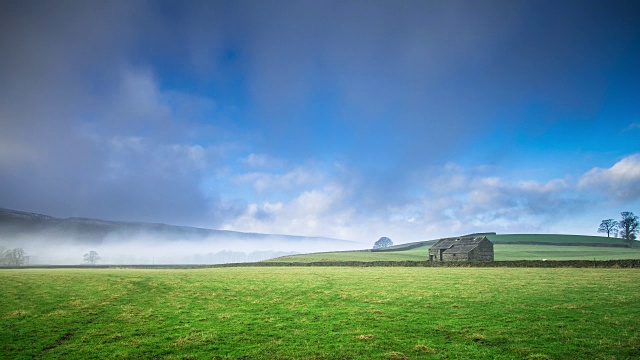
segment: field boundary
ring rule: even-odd
[[[489,268],[497,267],[514,268],[640,268],[640,259],[624,259],[620,260],[529,260],[473,262],[440,262],[418,261],[335,261],[313,262],[263,262],[241,263],[215,264],[155,265],[39,265],[13,266],[1,266],[0,270],[5,269],[192,269],[238,267],[466,267]]]

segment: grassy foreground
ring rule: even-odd
[[[67,358],[272,359],[472,359],[631,359],[640,357],[640,299],[637,295],[640,273],[637,269],[383,268],[229,268],[189,270],[0,270],[0,353],[5,358]]]

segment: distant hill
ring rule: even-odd
[[[495,244],[519,244],[546,245],[569,246],[630,247],[628,243],[623,239],[611,237],[575,235],[547,234],[509,234],[483,233],[477,233],[462,236],[462,237],[477,236],[485,236]],[[413,249],[419,247],[434,244],[441,239],[430,240],[408,243],[377,249],[372,249],[369,251],[378,252],[401,251]]]
[[[487,236],[494,244],[495,260],[524,260],[555,259],[559,260],[576,259],[597,259],[601,260],[618,259],[640,259],[640,249],[630,247],[623,239],[594,236],[547,234],[513,234],[497,235],[492,233],[472,235]],[[267,261],[288,262],[320,262],[343,261],[426,261],[428,257],[428,249],[440,239],[402,244],[380,249],[365,249],[357,251],[345,251],[339,252],[306,254],[287,256]]]
[[[8,241],[18,238],[22,242],[32,239],[58,239],[89,244],[100,244],[106,241],[124,241],[141,236],[166,240],[194,241],[203,240],[225,242],[237,240],[268,242],[272,240],[282,242],[316,242],[331,245],[345,245],[353,243],[345,240],[322,237],[312,237],[270,234],[250,233],[171,225],[156,223],[107,221],[98,219],[73,217],[67,218],[58,218],[46,215],[0,208],[0,241]]]

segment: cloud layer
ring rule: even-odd
[[[638,200],[637,189],[640,184],[640,178],[637,174],[639,153],[622,159],[608,169],[593,168],[575,179],[557,178],[542,182],[531,180],[512,180],[494,175],[496,169],[482,167],[469,169],[450,163],[440,168],[430,168],[419,172],[396,197],[396,202],[378,203],[376,207],[362,208],[363,196],[377,196],[368,192],[364,195],[361,189],[366,187],[366,180],[362,178],[344,182],[344,170],[337,165],[332,174],[310,175],[318,170],[309,168],[297,168],[293,171],[309,181],[296,182],[296,189],[287,201],[277,201],[281,196],[270,196],[280,191],[288,183],[293,173],[270,174],[268,184],[258,177],[253,177],[255,187],[260,187],[262,202],[250,203],[243,215],[226,224],[226,228],[260,232],[272,232],[283,231],[308,235],[315,234],[338,236],[365,242],[386,235],[399,240],[418,240],[471,232],[494,231],[504,233],[521,232],[542,233],[564,228],[557,225],[582,217],[593,209],[609,201],[632,203]],[[311,180],[319,177],[323,179],[319,184]]]
[[[604,201],[612,214],[637,207],[640,195],[637,151],[640,75],[637,65],[640,7],[632,2],[583,3],[579,2],[445,2],[412,1],[363,3],[358,1],[290,2],[108,2],[78,1],[32,4],[7,0],[0,7],[0,206],[55,215],[158,222],[251,231],[328,236],[367,241],[384,235],[409,241],[474,231],[532,232],[567,231],[586,233],[586,223],[602,216],[593,204]],[[558,225],[578,213],[583,218],[569,228]]]

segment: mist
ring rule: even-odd
[[[85,218],[58,218],[46,215],[0,208],[0,247],[7,249],[22,248],[28,257],[30,265],[75,265],[84,263],[84,254],[94,251],[100,255],[99,264],[129,265],[178,264],[215,264],[259,261],[282,256],[302,253],[362,249],[364,245],[356,242],[324,237],[317,237],[248,233],[154,223],[127,222]]]
[[[0,238],[0,246],[7,248],[22,248],[29,258],[29,265],[78,265],[84,263],[83,255],[95,250],[101,257],[97,264],[129,265],[194,264],[217,264],[261,261],[282,256],[315,252],[363,249],[364,245],[356,242],[338,241],[325,241],[315,238],[291,240],[284,236],[269,235],[268,240],[257,240],[250,238],[238,238],[230,242],[223,239],[211,237],[202,239],[176,239],[172,237],[163,238],[149,234],[140,234],[126,238],[112,235],[101,241],[82,241],[78,239],[64,238],[54,234],[41,234],[33,236],[21,236],[10,238]]]

